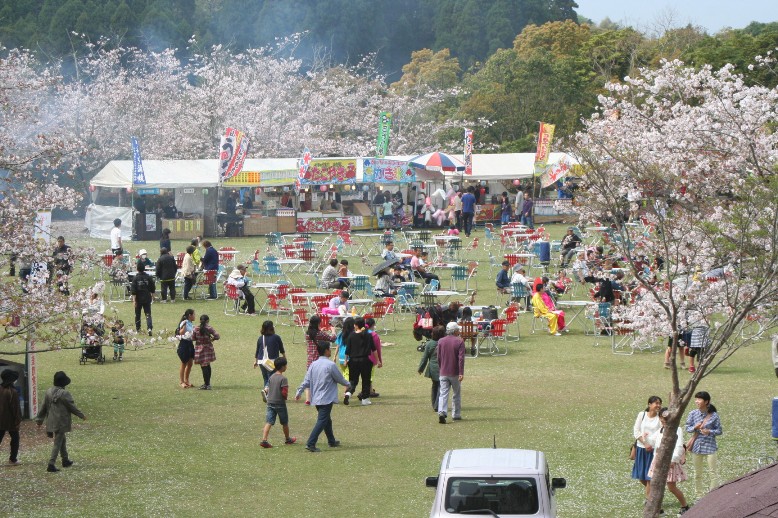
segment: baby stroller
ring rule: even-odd
[[[80,336],[81,351],[81,355],[79,359],[79,364],[84,365],[91,359],[95,360],[99,364],[105,363],[105,357],[102,352],[102,346],[104,331],[102,324],[94,324],[82,321]]]

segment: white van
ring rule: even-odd
[[[426,478],[426,485],[437,489],[430,516],[434,518],[463,515],[513,517],[533,516],[538,517],[556,517],[555,489],[566,487],[566,480],[562,478],[550,478],[547,463],[543,452],[533,450],[492,448],[488,449],[461,449],[447,451],[443,457],[439,476]]]

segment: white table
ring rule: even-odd
[[[219,259],[219,263],[226,263],[230,264],[234,266],[236,261],[236,257],[240,252],[236,250],[225,250],[223,251],[219,250],[218,253]]]
[[[433,291],[423,292],[423,294],[430,295],[436,298],[440,298],[443,303],[447,302],[450,297],[455,296],[463,295],[457,291],[439,290],[437,291]]]
[[[275,262],[282,268],[286,268],[287,277],[290,277],[291,282],[291,275],[296,275],[297,277],[298,284],[302,284],[299,270],[300,266],[307,263],[307,261],[300,259],[289,258],[280,259]]]
[[[370,304],[374,303],[377,299],[352,299],[348,301],[349,305],[359,305]]]
[[[572,318],[569,318],[566,314],[566,327],[569,327],[588,307],[596,307],[597,303],[592,301],[576,300],[561,300],[556,303],[557,308],[570,308],[572,314]],[[582,322],[582,327],[585,334],[590,334],[585,319]],[[594,331],[592,327],[592,334]]]

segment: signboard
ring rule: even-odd
[[[50,245],[52,215],[51,211],[38,211],[34,225],[34,239],[37,241],[41,241]]]
[[[472,162],[473,140],[473,130],[465,128],[464,133],[464,152],[465,174],[468,175],[472,175]]]
[[[379,120],[377,136],[376,151],[376,156],[379,158],[383,158],[387,152],[390,135],[392,119],[392,114],[389,112],[381,112],[379,116]]]
[[[300,178],[302,184],[307,185],[348,184],[356,184],[356,159],[313,159],[304,174],[304,178]]]
[[[160,189],[158,188],[143,188],[141,189],[137,189],[137,191],[136,191],[138,195],[159,195],[160,193]]]
[[[146,232],[157,232],[157,214],[153,213],[146,213],[145,216],[145,226]]]
[[[194,188],[184,188],[183,191],[184,194],[194,194],[195,190]]]
[[[414,170],[409,166],[408,162],[403,161],[383,159],[378,158],[376,159],[365,159],[363,162],[363,183],[408,183],[415,182],[416,178]]]
[[[553,125],[541,122],[538,137],[537,150],[535,158],[535,175],[541,175],[545,170],[549,156],[551,143],[556,125]]]

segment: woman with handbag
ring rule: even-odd
[[[633,431],[635,454],[631,478],[636,479],[644,486],[646,499],[650,491],[650,477],[648,474],[654,455],[654,449],[648,438],[658,431],[661,426],[658,415],[659,411],[662,407],[662,399],[657,396],[652,396],[648,398],[648,405],[645,410],[639,413],[633,427]]]
[[[180,384],[181,388],[191,388],[193,385],[189,382],[189,378],[194,359],[195,351],[193,340],[195,312],[192,308],[186,310],[181,318],[177,328],[175,337],[179,339],[179,343],[177,349],[177,354],[181,360],[180,373]]]
[[[275,334],[274,325],[272,321],[267,320],[262,323],[260,336],[257,341],[255,356],[254,369],[259,365],[263,378],[263,385],[262,398],[266,403],[266,390],[270,376],[273,374],[274,368],[273,361],[280,356],[285,356],[285,352],[282,340],[280,336]]]
[[[698,498],[704,496],[702,467],[703,459],[707,459],[709,475],[709,490],[718,486],[717,469],[717,446],[716,437],[723,433],[716,407],[710,403],[711,397],[709,393],[705,391],[695,393],[695,403],[696,409],[690,412],[686,422],[686,431],[693,434],[686,445],[687,451],[693,453],[692,457],[695,474],[695,491]]]
[[[318,314],[310,317],[308,327],[306,331],[307,353],[307,360],[306,371],[315,360],[319,359],[318,348],[318,343],[323,342],[330,343],[335,341],[336,336],[326,333],[320,329],[321,318]],[[310,389],[305,388],[305,404],[310,406]]]
[[[213,345],[213,341],[218,340],[220,336],[209,324],[209,317],[206,315],[201,315],[200,320],[200,325],[194,328],[193,337],[195,345],[194,358],[194,363],[200,365],[203,373],[204,384],[198,388],[201,390],[211,390],[211,368],[210,364],[216,360],[215,351]]]
[[[683,435],[682,429],[678,426],[676,440],[673,448],[673,452],[670,466],[667,477],[666,484],[669,491],[678,499],[680,506],[679,516],[689,510],[689,506],[682,491],[678,488],[677,483],[687,480],[687,475],[683,467],[686,460],[685,451],[685,445],[682,439]],[[661,444],[664,427],[666,426],[669,415],[669,410],[665,407],[659,411],[659,418],[661,425],[660,429],[649,438],[649,443],[653,445],[654,451],[658,450]],[[653,459],[647,475],[652,478],[655,465],[656,457]]]

